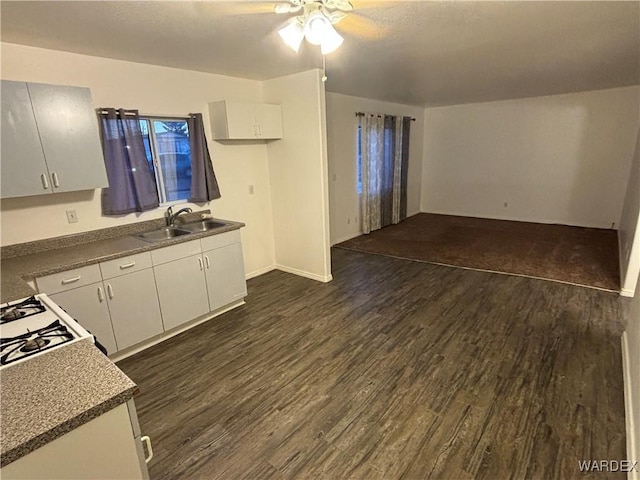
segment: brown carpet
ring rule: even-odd
[[[342,242],[335,247],[352,250],[441,264],[541,278],[615,291],[619,291],[619,273],[617,231],[613,230],[474,218],[432,214],[417,214],[398,224]]]

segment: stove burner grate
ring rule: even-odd
[[[46,307],[34,296],[13,304],[9,304],[0,308],[0,324],[6,323],[41,313],[46,311]]]
[[[73,340],[74,336],[58,319],[56,321],[45,327],[14,337],[0,338],[0,365],[5,365]]]

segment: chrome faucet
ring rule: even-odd
[[[174,224],[178,216],[183,213],[191,213],[192,209],[188,207],[180,209],[174,214],[171,206],[170,205],[165,213],[166,226],[174,226]]]

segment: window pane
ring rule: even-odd
[[[142,134],[143,141],[145,152],[151,171],[155,173],[153,162],[153,158],[150,140],[149,133],[149,121],[145,119],[140,119],[139,122]]]
[[[153,120],[153,124],[159,160],[161,168],[166,200],[168,202],[188,199],[190,195],[191,181],[191,162],[189,136],[187,122],[182,120],[176,121]]]

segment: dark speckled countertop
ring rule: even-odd
[[[157,228],[163,224],[156,221],[146,222],[96,231],[57,239],[58,245],[72,244],[68,246],[62,246],[39,252],[31,252],[26,243],[21,255],[2,259],[0,276],[1,280],[0,303],[4,303],[33,295],[34,291],[26,282],[35,278],[113,259],[226,232],[244,227],[245,223],[214,219],[226,225],[206,232],[193,233],[154,243],[147,242],[135,236],[135,234]],[[110,234],[122,232],[122,235],[109,238],[99,238],[104,235],[108,229]]]
[[[0,426],[2,434],[0,465],[4,466],[125,402],[132,398],[137,386],[89,341],[79,341],[0,370],[1,387],[0,392]]]
[[[0,415],[1,441],[0,467],[6,465],[125,402],[133,397],[137,386],[89,341],[80,341],[4,368],[0,372]],[[151,244],[134,235],[163,226],[163,219],[149,221],[2,248],[1,283],[1,304],[35,294],[27,282],[38,277],[230,231],[244,227],[243,223],[214,219],[226,225],[209,231],[189,234]],[[196,220],[209,211],[191,213],[186,220]]]

